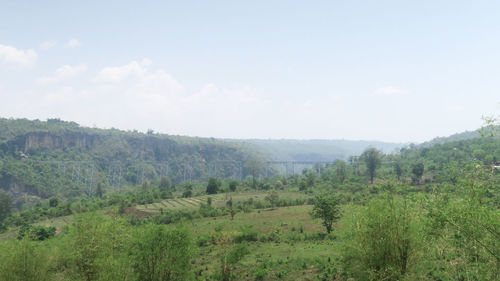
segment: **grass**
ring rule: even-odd
[[[190,228],[195,241],[199,241],[204,237],[212,237],[211,242],[199,246],[193,262],[193,269],[199,280],[211,279],[220,271],[220,261],[223,254],[231,248],[233,238],[249,230],[257,233],[258,237],[257,241],[248,242],[249,253],[235,266],[234,273],[239,280],[318,280],[318,275],[334,272],[335,266],[339,259],[338,243],[333,237],[316,238],[317,233],[325,233],[320,220],[312,219],[309,214],[313,206],[309,205],[296,206],[256,210],[247,213],[239,212],[232,221],[230,216],[194,219],[183,224]],[[184,198],[162,201],[161,203],[149,204],[146,210],[150,211],[157,208],[197,208],[200,202],[204,202],[208,196],[203,196],[199,198]],[[37,224],[48,226],[55,226],[59,231],[66,225],[71,223],[73,216],[67,216],[44,221]],[[266,194],[245,193],[232,196],[234,200],[246,200],[250,198],[263,198]],[[0,239],[15,239],[18,229],[13,229],[0,235]],[[224,195],[211,196],[214,203],[224,202]],[[333,275],[328,275],[328,280],[334,280]],[[175,227],[181,223],[166,226]]]
[[[214,237],[220,241],[200,247],[194,263],[195,270],[201,279],[212,276],[220,270],[220,259],[224,252],[231,246],[226,242],[231,240],[226,238],[234,237],[250,229],[258,233],[259,239],[248,244],[250,254],[244,257],[235,270],[239,280],[256,280],[256,275],[265,275],[262,280],[317,280],[318,274],[335,268],[335,262],[338,261],[339,252],[336,240],[330,237],[315,239],[311,239],[319,232],[324,233],[324,229],[319,220],[312,219],[309,214],[313,206],[297,206],[269,209],[244,213],[238,213],[232,221],[230,216],[197,219],[184,223],[191,228],[194,238],[198,240],[202,237]],[[273,237],[272,241],[267,239]],[[176,225],[169,225],[170,228]]]
[[[333,236],[323,236],[317,234],[325,232],[320,220],[310,218],[310,212],[313,206],[307,205],[254,210],[246,213],[241,211],[235,215],[234,220],[229,216],[201,218],[182,222],[191,229],[193,238],[199,246],[193,260],[193,270],[197,276],[198,280],[212,279],[220,270],[222,256],[232,247],[233,239],[238,236],[249,231],[255,233],[257,240],[248,242],[249,253],[234,267],[235,280],[322,280],[317,277],[327,274],[326,280],[334,280],[339,256],[339,244]],[[137,209],[154,214],[162,209],[166,211],[171,210],[195,210],[211,196],[213,207],[223,207],[228,199],[232,198],[234,202],[243,201],[253,198],[253,200],[265,200],[268,192],[239,192],[241,193],[207,195],[190,198],[179,198],[164,200],[158,203],[136,206]],[[67,216],[44,221],[36,224],[56,227],[58,232],[72,221],[72,216]],[[280,192],[279,196],[286,199],[307,198],[306,195],[294,192]],[[13,229],[0,235],[0,240],[7,239],[15,239],[19,230]],[[179,223],[166,226],[175,228]]]

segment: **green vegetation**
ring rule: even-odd
[[[138,280],[153,281],[185,280],[189,278],[191,265],[190,262],[192,258],[192,241],[188,230],[184,228],[169,230],[160,225],[148,225],[144,230],[139,232],[134,240],[135,241],[133,257],[134,263],[134,268]]]
[[[369,175],[370,179],[370,183],[373,184],[373,181],[375,176],[376,170],[380,165],[382,156],[380,151],[374,148],[367,148],[369,149],[365,150],[361,156],[361,159],[365,162]]]
[[[326,229],[328,235],[333,229],[333,224],[339,220],[340,216],[339,202],[338,198],[332,196],[320,195],[314,198],[314,205],[312,213],[312,217],[322,219],[322,223]]]
[[[30,205],[11,207],[12,193],[0,193],[0,209],[3,221],[3,231],[0,235],[0,280],[298,280],[500,280],[500,169],[493,167],[500,159],[500,138],[493,136],[418,146],[410,145],[393,154],[385,154],[375,149],[368,149],[360,156],[325,165],[317,165],[298,174],[263,176],[260,160],[246,161],[247,177],[239,180],[213,176],[199,181],[181,181],[159,174],[146,179],[142,183],[113,189],[101,182],[102,195],[90,196],[79,194],[62,196],[56,191],[53,196],[38,199]]]
[[[127,132],[114,129],[107,130],[81,127],[77,123],[51,119],[45,122],[36,120],[17,119],[13,120],[0,118],[0,189],[6,192],[12,198],[15,208],[20,209],[31,206],[39,200],[54,197],[61,199],[69,199],[80,196],[100,197],[107,192],[123,189],[131,189],[148,181],[153,181],[165,192],[172,191],[173,187],[185,181],[206,182],[209,177],[234,178],[243,179],[251,173],[243,166],[246,161],[261,157],[255,151],[227,142],[204,138],[197,138],[163,135],[151,133]]]

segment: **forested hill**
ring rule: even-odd
[[[212,139],[173,136],[157,134],[151,132],[145,133],[121,131],[116,129],[99,129],[82,127],[75,123],[52,119],[44,121],[21,119],[0,119],[0,188],[16,198],[24,197],[28,200],[53,196],[71,197],[83,194],[92,195],[98,184],[106,187],[142,184],[146,180],[157,179],[163,176],[168,176],[174,184],[186,180],[206,180],[209,176],[226,177],[242,177],[246,172],[242,163],[258,155],[247,148],[242,148],[237,145]]]
[[[348,159],[350,156],[359,155],[368,147],[374,147],[386,153],[392,153],[397,149],[407,145],[402,143],[392,143],[377,141],[364,141],[342,140],[293,140],[289,139],[275,140],[254,139],[240,140],[230,139],[227,141],[236,142],[248,148],[260,151],[271,159],[283,161],[332,161],[340,159]]]
[[[421,145],[425,147],[429,147],[436,144],[443,144],[449,142],[467,140],[481,137],[481,133],[479,129],[474,131],[468,131],[451,135],[450,136],[442,137],[437,137],[427,142],[422,143]]]

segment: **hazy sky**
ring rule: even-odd
[[[500,107],[500,1],[380,1],[236,1],[27,1],[0,1],[0,117],[23,117],[33,119],[59,118],[97,127],[146,130],[150,128],[158,132],[195,136],[245,138],[354,139],[418,142],[480,127],[482,115],[498,114]]]

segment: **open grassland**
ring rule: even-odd
[[[298,230],[302,227],[304,231],[324,231],[319,220],[313,220],[309,214],[312,209],[311,205],[304,205],[298,206],[278,208],[257,210],[247,213],[238,213],[233,220],[228,216],[209,218],[205,218],[192,221],[187,225],[191,227],[194,235],[201,235],[220,229],[224,232],[238,232],[243,228],[249,226],[262,233],[267,234],[274,232],[290,231],[293,227]]]
[[[185,223],[191,230],[193,235],[199,246],[199,253],[194,263],[195,271],[200,278],[211,278],[220,271],[222,255],[230,249],[232,241],[246,235],[250,253],[244,257],[235,269],[235,274],[240,278],[237,280],[317,280],[318,273],[335,272],[335,262],[338,258],[339,254],[338,246],[334,236],[320,236],[324,231],[320,221],[311,218],[310,213],[312,206],[297,206],[258,210],[247,213],[238,213],[232,221],[230,216],[196,219]],[[176,225],[169,225],[169,227],[176,227]]]

